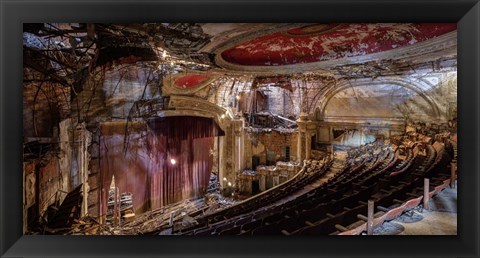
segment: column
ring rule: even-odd
[[[298,128],[297,153],[297,158],[300,163],[300,165],[302,165],[304,160],[306,157],[306,145],[305,147],[306,139],[306,127],[307,115],[303,113],[302,113],[297,121]]]
[[[311,158],[311,138],[312,134],[308,132],[306,132],[305,135],[305,159],[308,160]]]

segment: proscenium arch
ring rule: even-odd
[[[212,118],[223,131],[225,132],[227,128],[230,124],[232,120],[230,113],[227,109],[221,107],[215,104],[202,99],[186,96],[172,95],[168,104],[171,109],[162,111],[159,115],[168,116],[197,116],[209,118]]]
[[[199,98],[188,96],[171,95],[168,104],[168,110],[164,110],[157,113],[157,116],[194,116],[210,118],[214,120],[224,133],[224,139],[234,138],[234,133],[232,129],[233,123],[232,115],[230,111],[215,104]],[[234,168],[234,161],[229,154],[231,152],[226,144],[222,144],[219,148],[219,158],[225,161],[218,163],[219,174],[219,178],[223,178],[225,177],[230,178],[234,176],[233,170],[228,168]],[[226,187],[224,180],[218,180],[222,189]]]
[[[355,84],[351,84],[347,81],[343,81],[340,85],[336,85],[336,86],[325,93],[326,98],[321,102],[320,109],[320,117],[325,119],[325,111],[328,104],[333,97],[340,92],[346,89],[353,87],[360,87],[378,85],[384,85],[386,84],[395,85],[406,88],[415,92],[427,102],[431,107],[434,112],[436,118],[440,118],[440,110],[438,106],[435,102],[422,88],[430,88],[431,86],[422,81],[418,81],[418,85],[412,84],[412,81],[408,81],[403,79],[387,79],[389,80],[367,81],[363,81]],[[426,85],[419,85],[424,84]]]

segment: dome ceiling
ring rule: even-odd
[[[385,24],[317,24],[295,27],[248,39],[236,41],[226,45],[217,56],[222,62],[237,66],[278,67],[287,65],[304,64],[350,57],[356,57],[400,48],[422,42],[456,30],[456,24],[451,23]]]

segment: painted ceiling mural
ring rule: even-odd
[[[416,24],[406,23],[378,23],[374,24],[316,24],[299,27],[258,37],[238,44],[222,52],[221,57],[227,62],[238,65],[253,66],[276,66],[315,62],[341,58],[358,56],[395,49],[431,39],[449,32],[456,30],[456,23],[420,23]]]

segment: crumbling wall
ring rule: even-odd
[[[50,153],[45,155],[42,160],[33,160],[24,162],[25,184],[24,194],[25,198],[25,204],[27,209],[33,207],[34,211],[30,211],[28,220],[31,221],[37,219],[44,214],[48,207],[56,202],[60,202],[65,196],[67,190],[63,187],[67,184],[64,180],[64,176],[60,167],[60,160],[54,153]]]
[[[70,187],[70,176],[72,157],[72,153],[70,140],[69,133],[71,129],[72,124],[71,123],[71,119],[66,119],[59,123],[59,154],[58,152],[60,170],[62,174],[62,184],[61,189],[67,192],[74,189]],[[64,194],[61,199],[62,201],[65,196]]]
[[[87,199],[88,205],[88,213],[90,216],[97,217],[100,215],[100,197],[102,185],[100,175],[101,175],[100,164],[100,144],[99,146],[100,138],[100,131],[98,127],[88,128],[91,133],[91,143],[88,147],[88,151],[90,158],[88,165],[88,180],[89,190]]]
[[[450,72],[446,73],[435,73],[412,77],[418,82],[411,82],[411,86],[418,88],[417,92],[399,85],[390,85],[387,80],[384,84],[374,84],[366,86],[355,86],[355,82],[352,82],[352,87],[347,88],[337,93],[328,103],[325,110],[325,116],[328,118],[352,118],[358,120],[361,118],[371,118],[386,119],[396,117],[411,121],[429,122],[433,123],[446,122],[451,119],[456,115],[457,97],[457,80],[456,72]]]
[[[72,106],[73,112],[72,117],[77,119],[81,122],[86,121],[88,125],[92,125],[98,122],[122,119],[126,119],[131,115],[132,107],[136,101],[143,99],[150,99],[160,97],[160,84],[158,71],[150,67],[146,67],[129,65],[117,66],[110,70],[105,71],[98,69],[88,76],[81,90],[73,100]]]
[[[291,102],[290,96],[291,92],[282,88],[278,87],[270,87],[268,92],[267,93],[269,101],[268,106],[269,111],[275,114],[286,116],[293,115],[291,108],[292,103]]]
[[[205,98],[210,102],[225,108],[230,108],[235,111],[240,110],[248,111],[251,110],[254,92],[257,90],[261,91],[268,99],[267,105],[263,106],[263,111],[268,111],[286,117],[298,115],[299,106],[300,106],[296,97],[300,93],[295,88],[293,93],[287,89],[275,86],[263,87],[253,89],[251,81],[242,81],[229,78],[220,78],[213,82],[209,87],[210,94]],[[258,106],[262,106],[263,103],[259,103]]]
[[[24,137],[52,137],[54,134],[54,128],[58,128],[58,124],[61,120],[70,116],[70,104],[69,100],[70,96],[70,88],[57,84],[46,82],[42,83],[24,83],[23,88],[23,133]]]
[[[356,147],[369,143],[374,142],[376,138],[376,136],[367,130],[363,130],[361,129],[359,130],[349,130],[347,131],[335,141],[334,140],[334,144]]]
[[[59,123],[59,135],[51,140],[52,144],[59,143],[53,149],[36,159],[29,160],[24,162],[24,199],[25,197],[24,208],[28,215],[24,223],[31,223],[39,219],[45,212],[50,205],[62,202],[66,195],[70,190],[70,171],[72,159],[72,155],[69,137],[70,123],[70,118]]]
[[[290,155],[289,157],[290,161],[296,161],[297,139],[297,132],[278,132],[273,130],[269,132],[245,132],[246,136],[244,139],[245,153],[244,157],[247,168],[256,169],[252,167],[252,157],[257,155],[260,159],[260,165],[266,165],[273,162],[282,161],[286,160],[285,154],[287,145],[290,149]]]

